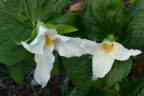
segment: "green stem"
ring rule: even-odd
[[[52,95],[53,96],[59,96],[59,95],[53,86],[50,82],[51,81],[49,81],[46,86]]]
[[[0,77],[0,80],[5,80],[12,79],[11,76],[6,76],[8,77]]]
[[[143,77],[144,75],[144,48],[143,51],[142,55],[141,68],[141,77]]]

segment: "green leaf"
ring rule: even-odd
[[[131,0],[131,5],[132,5],[138,0]]]
[[[63,67],[60,55],[59,56],[58,52],[54,51],[53,53],[55,57],[55,62],[54,60],[53,67],[51,73],[51,75],[56,75],[62,73],[63,69]]]
[[[123,32],[124,26],[129,23],[129,16],[125,9],[123,0],[84,0],[84,4],[83,15],[83,19],[87,34],[88,34],[88,37],[94,40],[99,41],[103,41],[109,35],[114,35],[116,37]]]
[[[29,38],[30,38],[32,31],[35,27],[37,22],[37,20],[39,20],[45,23],[45,21],[49,19],[52,15],[60,12],[64,7],[69,0],[4,0],[0,0],[0,51],[0,62],[4,64],[11,65],[17,63],[22,60],[29,60],[33,58],[33,54],[29,53],[28,51],[23,48],[23,46],[19,46],[14,43],[13,39],[18,42],[25,41]]]
[[[129,90],[130,84],[130,83],[128,79],[124,79],[124,80],[119,82],[114,86],[117,87],[115,86],[120,87],[118,89],[120,90],[115,89],[118,94],[120,94],[120,96],[125,96],[125,93],[126,95],[128,88]]]
[[[144,22],[143,24],[144,20],[144,15],[143,11],[144,13],[144,8],[143,3],[144,5],[144,0],[139,0],[133,4],[128,10],[128,12],[131,18],[131,20],[125,31],[125,34],[123,34],[119,37],[117,41],[124,45],[125,47],[129,48],[133,48],[144,44]]]
[[[124,96],[143,96],[144,94],[144,77],[137,79],[132,81],[130,85],[128,90],[127,90],[125,95]],[[143,90],[142,91],[142,89],[143,89]],[[124,94],[124,93],[123,92],[123,94]],[[140,94],[141,94],[142,95],[140,95]]]
[[[23,42],[28,42],[33,40],[37,35],[37,28],[35,28],[32,32],[31,37],[25,41]],[[16,44],[18,45],[22,45],[22,43],[20,42],[18,42],[13,39]]]
[[[119,88],[120,90],[116,92],[120,94],[120,96],[144,96],[144,77],[141,78],[133,80],[132,81],[131,83],[126,79],[120,82],[119,83]]]
[[[131,69],[132,63],[132,58],[129,59],[125,61],[119,61],[115,60],[115,61],[110,72],[103,78],[102,79],[98,79],[96,82],[100,87],[101,85],[101,89],[102,88],[115,85],[118,81],[122,81],[121,80],[126,78],[129,73]]]
[[[71,91],[69,95],[63,95],[66,96],[85,96],[85,94],[81,91],[80,91],[75,88],[73,91]]]
[[[57,25],[50,24],[46,24],[42,26],[46,27],[50,29],[51,28],[55,28],[57,30],[58,34],[70,33],[71,32],[78,31],[78,29],[74,27],[69,26]]]
[[[95,85],[92,85],[87,95],[85,96],[121,96],[119,95],[115,92],[112,90],[105,90],[101,89],[98,85],[94,84]]]
[[[83,55],[83,56],[78,58],[78,57],[67,58],[63,57],[62,58],[63,63],[67,73],[70,79],[73,84],[77,89],[82,91],[86,93],[86,91],[87,93],[92,83],[92,62],[91,60],[93,59],[89,59],[89,56],[91,55]]]
[[[24,80],[25,76],[31,68],[32,67],[31,60],[25,61],[24,60],[22,61],[17,63],[13,65],[7,65],[8,70],[10,74],[10,75],[17,84],[22,84],[20,83]]]
[[[83,38],[87,38],[85,31],[85,30],[82,19],[81,18],[78,14],[74,13],[71,13],[61,14],[60,13],[58,14],[53,15],[50,19],[45,22],[48,23],[49,23],[57,25],[72,26],[77,28],[78,30],[79,31],[65,34],[64,35],[68,36],[79,37]]]
[[[63,57],[62,56],[62,60],[67,73],[71,81],[75,87],[79,90],[84,91],[82,92],[87,93],[90,87],[93,83],[96,83],[102,88],[110,86],[112,86],[126,77],[130,71],[132,63],[132,59],[130,58],[129,60],[123,61],[119,61],[115,60],[115,61],[110,72],[103,78],[99,79],[95,81],[92,81],[92,59],[88,57],[90,57],[90,55],[84,55],[80,57],[67,58]]]

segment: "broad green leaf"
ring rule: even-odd
[[[103,41],[109,35],[114,35],[116,37],[120,35],[123,31],[125,25],[128,24],[129,20],[129,16],[125,9],[124,5],[124,1],[122,0],[84,0],[84,4],[83,15],[83,20],[86,30],[87,33],[89,38],[90,38],[97,41]]]
[[[131,0],[131,5],[132,5],[138,0]]]
[[[132,63],[132,59],[131,58],[125,61],[117,61],[116,59],[113,65],[111,70],[104,78],[100,79],[97,80],[96,83],[103,88],[106,87],[115,85],[118,81],[122,81],[121,80],[126,78],[129,73],[131,69]]]
[[[62,73],[63,69],[63,67],[60,55],[59,56],[58,52],[54,51],[53,53],[55,57],[55,62],[54,60],[53,67],[51,73],[51,75],[56,75]]]
[[[141,89],[144,89],[144,77],[132,81],[131,84],[128,90],[127,90],[127,92],[126,92],[127,94],[125,94],[125,96],[143,96],[144,95],[144,90]],[[143,92],[142,92],[143,91]],[[140,92],[140,93],[139,92]],[[142,94],[143,93],[143,94]],[[140,95],[141,94],[141,95]]]
[[[31,60],[23,61],[25,60],[21,61],[13,65],[7,65],[8,70],[10,74],[10,75],[17,84],[21,84],[21,83],[24,79],[25,76],[31,68],[32,67]]]
[[[45,22],[48,23],[49,23],[57,25],[72,26],[77,28],[78,30],[78,31],[70,33],[64,34],[64,35],[68,36],[79,37],[83,38],[87,38],[85,31],[85,30],[82,19],[81,19],[79,15],[75,13],[72,13],[60,14],[61,13],[53,15],[50,19]]]
[[[130,84],[130,83],[128,79],[124,79],[124,80],[117,83],[114,88],[117,93],[121,96],[125,96],[125,93],[126,95],[128,88],[129,90]],[[119,88],[116,88],[117,87]]]
[[[80,57],[67,58],[63,57],[62,56],[62,60],[67,73],[71,81],[75,87],[79,90],[85,92],[83,93],[87,93],[91,85],[94,83],[98,84],[101,88],[108,87],[108,86],[112,86],[126,77],[130,71],[132,63],[132,59],[130,58],[129,60],[123,61],[119,61],[115,60],[115,61],[110,72],[103,78],[99,79],[95,81],[92,81],[92,58],[88,58],[91,56],[89,55],[84,55]]]
[[[30,38],[32,31],[35,27],[37,22],[37,20],[39,20],[45,23],[45,21],[49,19],[52,15],[60,12],[69,0],[0,0],[0,51],[0,62],[4,64],[11,65],[17,63],[22,60],[29,60],[33,58],[33,54],[31,54],[22,47],[24,46],[19,46],[14,43],[13,39],[18,42],[25,41],[29,38]]]
[[[35,28],[32,32],[31,37],[25,41],[24,42],[32,41],[37,35],[37,28]],[[13,39],[16,44],[18,45],[22,45],[22,43],[20,42],[18,42]]]
[[[92,84],[92,62],[91,60],[93,59],[89,59],[89,56],[91,55],[84,55],[81,57],[76,57],[68,58],[62,57],[62,60],[67,73],[70,79],[73,84],[77,89],[82,91],[86,93],[86,91],[87,93],[89,89]]]
[[[85,96],[121,96],[119,95],[114,91],[112,90],[105,90],[101,89],[98,85],[94,84],[95,85],[92,85],[87,95]]]
[[[120,36],[117,41],[124,45],[125,47],[129,48],[133,48],[137,46],[142,45],[144,44],[144,8],[143,3],[144,5],[144,0],[139,0],[133,4],[128,10],[128,12],[130,16],[131,20],[127,27],[125,31],[125,34],[120,35]]]
[[[50,24],[46,24],[42,26],[46,27],[50,29],[51,28],[55,28],[57,30],[58,34],[70,33],[71,32],[78,31],[78,29],[74,27],[69,26],[57,25]]]
[[[144,77],[138,79],[132,80],[131,84],[128,80],[124,80],[121,82],[119,82],[119,89],[121,89],[117,92],[121,95],[119,96],[144,96]]]
[[[85,96],[85,94],[81,91],[80,91],[75,88],[73,91],[71,91],[69,95],[64,95],[67,96]]]

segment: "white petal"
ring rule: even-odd
[[[38,33],[39,35],[44,34],[46,34],[49,30],[49,29],[40,25],[38,28]]]
[[[70,37],[63,36],[58,34],[57,33],[56,29],[51,29],[53,28],[49,29],[49,30],[46,34],[48,35],[51,40],[60,39],[63,41],[66,41],[70,39]]]
[[[112,43],[114,44],[113,47],[112,52],[110,52],[110,55],[114,58],[118,60],[122,60],[121,61],[129,59],[130,56],[135,56],[141,53],[141,51],[137,50],[132,50],[134,49],[129,50],[125,48],[125,47],[120,44],[116,42]]]
[[[58,52],[61,56],[70,57],[76,56],[80,56],[84,54],[86,54],[86,52],[78,45],[80,44],[78,44],[81,39],[79,38],[72,38],[66,41],[64,41],[60,39],[55,39],[54,44],[53,42],[54,46],[54,50],[58,51]]]
[[[93,71],[93,80],[95,80],[99,78],[103,78],[110,70],[113,64],[114,60],[114,58],[112,58],[108,52],[106,52],[100,55],[94,56],[93,57],[93,61],[92,59],[93,63],[93,69],[92,67]]]
[[[51,29],[48,30],[46,34],[48,35],[51,40],[53,40],[58,37],[55,35],[57,35],[57,31],[56,30],[51,28]]]
[[[47,83],[50,78],[50,73],[53,67],[53,63],[55,58],[52,53],[53,49],[53,47],[50,47],[49,44],[46,44],[43,51],[43,55],[41,55],[35,54],[35,58],[34,58],[37,64],[36,69],[34,75],[35,80],[41,85],[42,85],[42,87],[46,86]]]
[[[55,34],[56,36],[57,32],[56,30],[51,28],[49,29],[40,25],[38,29],[38,33],[39,35],[43,34],[47,34],[51,40],[54,40],[56,38]]]
[[[79,44],[84,50],[86,52],[93,55],[98,55],[102,54],[107,50],[102,50],[101,47],[102,49],[102,44],[99,44],[95,42],[89,40],[83,39],[83,41],[80,41]]]
[[[57,34],[53,34],[55,35],[50,35],[52,36],[48,35],[50,36],[52,40],[59,39],[63,40],[61,41],[66,41],[72,38],[64,36]]]
[[[22,41],[22,44],[24,47],[26,49],[30,52],[36,54],[41,54],[42,56],[43,52],[43,46],[45,42],[44,38],[44,34],[40,34],[42,35],[37,35],[37,37],[33,40],[34,41],[30,43],[30,45]]]

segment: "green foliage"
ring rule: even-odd
[[[64,81],[64,83],[62,89],[62,96],[68,96],[70,92],[69,89],[69,82],[70,80],[68,76]]]
[[[84,55],[80,57],[76,57],[68,58],[62,57],[62,60],[67,73],[70,79],[73,84],[77,89],[82,91],[86,93],[87,93],[91,85],[94,83],[98,84],[101,88],[108,87],[108,86],[112,86],[126,77],[130,71],[132,63],[132,59],[130,58],[129,60],[123,61],[119,61],[115,60],[115,61],[110,72],[103,78],[99,79],[95,81],[92,81],[92,59],[88,57],[90,57],[90,55]]]
[[[129,89],[130,85],[130,83],[128,79],[124,79],[124,80],[117,83],[114,88],[116,92],[122,96],[126,96],[124,95],[126,94],[128,89]]]
[[[138,0],[131,0],[131,5],[132,5]]]
[[[53,53],[55,57],[55,61],[54,61],[52,70],[50,74],[52,75],[56,75],[62,73],[63,69],[63,67],[62,63],[61,58],[58,53],[59,52],[54,51]]]
[[[25,76],[31,68],[32,67],[31,60],[25,61],[27,60],[23,61],[17,63],[13,65],[7,65],[8,70],[10,74],[10,75],[17,84],[22,84],[20,83],[24,80]]]
[[[98,85],[94,84],[95,85],[92,85],[87,95],[85,96],[121,96],[119,95],[114,91],[112,90],[105,90],[101,89]]]
[[[58,34],[70,33],[71,32],[78,31],[78,29],[74,27],[68,26],[56,25],[50,24],[46,24],[42,26],[45,26],[43,27],[50,28],[55,28],[57,30]]]
[[[132,81],[131,83],[126,79],[118,83],[119,89],[120,90],[116,90],[118,94],[119,92],[120,96],[144,96],[144,77],[141,78],[137,79]]]
[[[65,5],[69,0],[3,0],[5,1],[0,0],[0,41],[0,62],[5,64],[10,65],[14,64],[22,60],[28,60],[33,58],[33,54],[31,54],[22,47],[24,46],[19,46],[14,43],[13,39],[18,42],[22,41],[26,41],[30,36],[32,32],[32,31],[35,27],[38,19],[39,20],[43,22],[44,22],[49,19],[52,15],[60,12]]]
[[[78,30],[77,32],[67,33],[69,34],[65,34],[63,35],[75,37],[87,38],[85,31],[85,29],[81,18],[78,14],[74,13],[68,13],[64,14],[58,13],[60,14],[56,14],[51,17],[51,18],[46,21],[46,23],[49,23],[57,25],[64,25],[76,27]]]
[[[102,87],[100,88],[109,87],[107,86],[112,86],[118,82],[118,81],[122,81],[121,80],[126,78],[130,71],[132,66],[132,58],[129,58],[129,59],[125,61],[121,61],[115,60],[115,61],[112,67],[110,72],[103,78],[101,79],[99,79],[95,82],[100,86]]]
[[[144,15],[143,11],[144,13],[144,8],[143,3],[144,5],[144,0],[139,0],[133,4],[128,10],[128,12],[131,18],[131,20],[126,29],[124,32],[124,35],[123,33],[119,39],[118,37],[118,42],[119,42],[125,46],[125,47],[129,48],[133,48],[137,46],[142,45],[144,44],[144,22],[143,24],[144,20]]]
[[[96,84],[93,84],[90,88],[88,93],[86,94],[85,94],[81,91],[77,90],[76,87],[73,91],[72,90],[68,96],[121,96],[119,95],[114,91],[112,90],[105,90],[101,88]],[[67,96],[66,94],[65,96]]]
[[[99,41],[103,41],[109,35],[114,35],[112,36],[116,37],[123,32],[124,26],[128,24],[130,19],[128,14],[125,9],[124,5],[123,0],[84,0],[83,18],[84,23],[88,37],[94,40]]]
[[[76,89],[72,90],[68,96],[85,96],[85,94],[81,91],[80,91],[75,88]],[[66,96],[66,95],[65,94],[65,96]]]
[[[33,40],[37,35],[37,32],[38,28],[34,28],[32,32],[31,37],[25,41],[23,42],[28,42]],[[22,44],[21,42],[18,42],[13,39],[15,43],[15,44],[19,45],[23,45]]]

